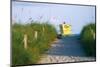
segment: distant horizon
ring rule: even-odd
[[[75,34],[79,34],[83,27],[88,24],[91,23],[95,23],[95,7],[93,6],[77,6],[71,5],[55,4],[39,3],[34,3],[24,2],[20,2],[12,1],[12,20],[17,22],[21,21],[19,22],[26,23],[32,21],[32,20],[37,21],[44,22],[49,21],[49,23],[54,25],[59,33],[59,28],[58,26],[64,22],[66,22],[68,24],[72,25],[72,33]]]

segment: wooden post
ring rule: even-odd
[[[44,31],[44,26],[43,28],[43,33]]]
[[[35,39],[37,39],[38,33],[36,30],[34,35]]]
[[[24,34],[24,48],[27,49],[27,34]]]

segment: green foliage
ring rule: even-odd
[[[28,24],[18,24],[16,23],[12,25],[12,64],[15,65],[22,65],[29,64],[33,64],[37,63],[40,58],[41,54],[42,54],[50,48],[50,43],[51,43],[55,40],[56,36],[56,31],[53,25],[46,23],[42,23],[42,24],[35,22]],[[27,34],[28,38],[28,48],[26,49],[24,49],[24,44],[23,42],[24,34]],[[37,39],[34,38],[35,31],[39,32],[38,33]]]
[[[95,56],[96,54],[96,41],[95,43],[96,39],[95,37],[94,37],[96,33],[96,25],[94,24],[90,24],[86,25],[83,29],[81,33],[81,40],[84,45],[85,50],[87,53],[87,55],[91,56]]]

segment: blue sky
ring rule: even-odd
[[[82,29],[84,25],[86,25],[90,23],[95,23],[95,7],[93,6],[87,6],[71,5],[55,4],[38,3],[20,2],[17,2],[13,1],[12,4],[12,18],[13,20],[18,22],[20,21],[21,23],[25,23],[29,22],[30,17],[31,19],[32,20],[37,21],[44,22],[48,21],[55,26],[58,31],[59,29],[59,24],[62,24],[65,20],[66,24],[70,24],[72,27],[72,33],[75,34],[79,34]]]

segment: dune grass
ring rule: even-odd
[[[96,56],[96,35],[95,37],[96,31],[96,25],[94,24],[90,24],[86,25],[83,29],[81,33],[81,40],[84,46],[84,48],[88,56]]]
[[[33,64],[37,63],[40,58],[41,55],[47,51],[50,47],[50,43],[51,43],[55,40],[56,36],[56,31],[53,25],[46,23],[32,22],[34,23],[22,24],[16,23],[12,25],[12,65],[22,65]],[[24,41],[23,43],[24,34],[27,34],[28,40],[28,44],[27,49],[24,49]],[[33,32],[37,31],[38,32],[37,35],[38,35],[36,40],[35,36],[34,38],[35,33]]]

